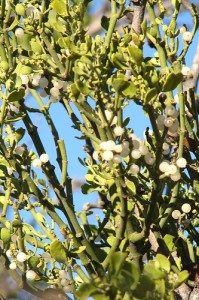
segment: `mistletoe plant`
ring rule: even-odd
[[[0,97],[1,101],[0,118],[0,177],[1,181],[0,250],[1,265],[6,274],[10,274],[19,287],[42,299],[71,299],[124,299],[185,299],[197,292],[199,257],[199,214],[199,176],[198,152],[199,138],[198,112],[196,89],[199,66],[196,60],[191,69],[186,66],[186,55],[198,27],[198,14],[194,5],[190,5],[189,10],[193,19],[193,25],[189,32],[187,25],[180,28],[177,21],[182,5],[180,0],[171,0],[173,14],[169,18],[163,0],[110,0],[110,16],[101,18],[103,35],[90,36],[87,32],[89,28],[89,0],[34,0],[21,2],[17,0],[0,0]],[[92,224],[88,217],[93,211],[94,204],[86,203],[82,211],[76,212],[65,144],[55,125],[51,108],[60,104],[65,112],[65,118],[71,118],[74,127],[85,141],[85,157],[79,159],[86,171],[85,182],[82,186],[82,194],[97,192],[99,196],[97,207],[103,211]],[[141,108],[148,121],[144,139],[138,138],[129,124],[133,114],[124,119],[123,114],[132,102]],[[46,141],[42,139],[33,120],[36,113],[42,115],[45,119],[54,143],[57,165],[53,165],[46,150]],[[147,43],[154,48],[154,54],[146,57],[143,53],[143,47]],[[27,144],[27,134],[34,145],[33,151]],[[31,215],[35,222],[29,224],[26,217]],[[117,27],[118,21],[122,21],[124,25],[121,29]],[[27,95],[31,95],[31,101],[27,101]],[[10,297],[11,291],[7,291],[6,297]],[[146,12],[147,20],[143,18]]]

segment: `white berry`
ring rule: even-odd
[[[176,164],[179,168],[185,168],[187,164],[187,162],[185,158],[181,157],[177,159]]]
[[[167,172],[172,175],[173,174],[174,174],[178,171],[177,167],[173,164],[172,164],[168,166]]]
[[[114,151],[115,149],[115,142],[112,140],[108,140],[106,143],[105,150],[107,150]]]
[[[185,31],[182,36],[183,41],[186,42],[190,42],[192,38],[192,36],[191,32],[187,31]]]
[[[18,253],[16,258],[18,262],[23,262],[27,260],[27,256],[26,253],[22,252],[20,252]]]
[[[182,75],[187,76],[191,75],[191,69],[189,67],[185,66],[183,67],[182,67],[181,71]]]
[[[50,253],[46,252],[45,251],[42,255],[42,256],[44,260],[44,261],[49,262],[51,260],[51,256]]]
[[[63,279],[65,279],[67,274],[68,273],[64,270],[59,270],[59,277]]]
[[[12,251],[10,249],[6,251],[6,255],[9,257],[12,257]]]
[[[179,219],[181,216],[181,212],[178,210],[174,210],[172,213],[172,217],[175,219]]]
[[[113,156],[113,162],[117,164],[121,163],[122,161],[122,157],[120,155],[116,154]]]
[[[59,89],[63,88],[63,82],[60,80],[53,83],[53,84],[55,88]]]
[[[174,113],[175,115],[176,110],[174,106],[167,106],[165,109],[165,114],[169,116],[173,116]]]
[[[42,88],[46,88],[47,87],[49,82],[47,78],[45,77],[41,77],[39,80],[39,86]]]
[[[133,175],[137,175],[139,172],[139,166],[135,164],[134,164],[130,166],[130,171]]]
[[[185,213],[189,213],[191,210],[191,205],[189,203],[185,203],[181,206],[181,210]]]
[[[120,144],[116,145],[115,146],[114,151],[117,153],[121,153],[123,149],[122,145]]]
[[[93,156],[94,161],[95,160],[99,160],[99,152],[98,151],[94,151],[92,156]]]
[[[164,124],[166,127],[171,127],[172,126],[174,122],[173,118],[169,117],[167,117],[166,119],[165,117]]]
[[[34,159],[32,163],[33,167],[36,168],[40,168],[42,163],[40,159]]]
[[[55,97],[59,96],[60,92],[58,88],[54,87],[53,86],[50,90],[50,94]]]
[[[123,157],[127,157],[129,154],[130,153],[130,149],[128,148],[123,148],[120,154],[122,158]]]
[[[25,148],[20,146],[16,146],[15,149],[16,154],[21,155],[24,153],[25,149]]]
[[[145,162],[149,165],[153,165],[155,161],[155,157],[150,153],[147,153],[144,157]]]
[[[10,263],[9,267],[11,270],[15,270],[17,267],[16,263],[15,262],[11,262],[13,263]]]
[[[34,279],[35,279],[37,275],[36,274],[33,270],[29,270],[28,272],[27,270],[26,276],[27,280],[34,281]]]
[[[20,75],[21,80],[22,84],[26,84],[24,85],[28,84],[29,80],[29,76],[27,75]]]
[[[134,159],[139,159],[141,156],[141,154],[139,150],[135,149],[131,152],[131,157]]]
[[[15,31],[15,36],[18,37],[22,37],[24,34],[24,30],[21,28],[17,28]]]
[[[149,151],[148,152],[148,147],[144,145],[141,145],[138,150],[140,151],[141,155],[146,155]]]
[[[126,149],[129,148],[129,142],[127,141],[123,141],[122,144],[122,148]]]
[[[168,172],[169,164],[167,161],[162,161],[164,162],[161,162],[159,166],[159,170],[164,173],[167,172]]]
[[[181,176],[180,172],[177,171],[177,172],[171,175],[170,176],[171,180],[176,181],[180,180]]]
[[[103,159],[109,161],[113,159],[113,152],[109,150],[108,150],[104,151],[104,153],[102,155]]]
[[[40,158],[41,162],[43,163],[47,163],[49,160],[49,158],[48,154],[45,153],[41,155]]]

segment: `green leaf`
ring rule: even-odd
[[[125,118],[122,124],[122,127],[126,127],[129,123],[130,121],[130,117],[126,117],[128,118]]]
[[[107,243],[111,246],[116,242],[117,238],[113,236],[109,236],[107,239]]]
[[[51,243],[50,248],[50,253],[53,259],[54,258],[57,262],[64,263],[65,263],[67,258],[66,250],[62,243],[57,239],[56,239]]]
[[[89,173],[85,175],[85,179],[89,182],[93,182],[94,179],[94,175]]]
[[[129,83],[127,80],[119,79],[121,78],[117,78],[113,80],[112,85],[116,92],[120,92],[124,90],[124,89],[128,87]]]
[[[70,49],[71,43],[70,39],[68,38],[70,37],[63,37],[65,38],[60,38],[58,39],[58,43],[60,47],[65,49],[68,48]]]
[[[174,287],[176,288],[186,281],[189,277],[190,273],[186,270],[185,270],[181,271],[181,272],[177,274],[178,278],[174,283]]]
[[[135,195],[136,193],[136,187],[134,182],[132,181],[127,180],[125,184],[126,184],[127,189],[130,193],[131,195]]]
[[[156,260],[159,262],[161,269],[163,269],[169,273],[170,271],[171,266],[169,261],[167,257],[161,254],[157,254],[156,256]]]
[[[172,4],[176,10],[177,9],[178,9],[179,6],[182,1],[183,0],[171,0]]]
[[[165,278],[165,273],[162,271],[156,268],[153,262],[151,262],[144,266],[144,275],[150,276],[152,280],[156,280]]]
[[[61,16],[66,17],[68,16],[66,1],[62,0],[53,0],[51,4],[51,5],[53,9],[57,14]]]
[[[117,252],[116,252],[111,256],[110,263],[109,267],[110,277],[113,276],[117,276],[120,271],[125,260],[127,256],[127,253]]]
[[[25,89],[22,88],[18,90],[14,90],[9,94],[8,99],[9,102],[15,102],[23,99],[23,98],[25,94]]]
[[[151,88],[151,89],[147,91],[146,95],[145,95],[143,104],[146,105],[153,105],[154,101],[157,99],[158,93],[156,89],[157,88]]]
[[[30,41],[32,37],[32,36],[28,34],[25,34],[21,37],[17,37],[17,41],[18,43],[22,48],[22,49],[27,51],[31,50]]]
[[[107,32],[108,30],[109,24],[110,20],[111,19],[105,16],[102,16],[101,20],[101,24],[102,28],[104,28]]]
[[[175,237],[169,234],[166,234],[163,239],[164,239],[165,242],[170,252],[176,251],[177,247],[175,246],[174,241]]]
[[[43,52],[42,46],[40,45],[39,41],[35,41],[31,40],[30,42],[31,50],[35,53],[42,54]]]
[[[91,283],[83,283],[79,288],[76,293],[77,294],[75,294],[78,300],[87,300],[93,293],[97,291],[97,288]]]
[[[83,194],[89,194],[93,192],[99,191],[100,192],[102,191],[102,187],[89,185],[90,184],[84,184],[81,186],[81,190]]]
[[[73,250],[72,253],[77,253],[78,254],[83,252],[86,248],[86,246],[80,246],[77,250]]]
[[[43,215],[43,214],[37,212],[37,217],[40,222],[44,224],[46,221]]]
[[[122,93],[125,97],[132,98],[136,97],[137,92],[137,88],[133,82],[128,82],[128,84],[125,89],[122,90]]]
[[[22,118],[26,115],[24,114],[18,114],[17,117],[11,117],[7,118],[4,120],[4,124],[6,124],[16,122],[22,119],[24,119]]]
[[[21,127],[19,128],[15,131],[15,139],[17,143],[24,137],[25,133],[26,132],[24,128]]]
[[[129,279],[129,286],[131,290],[134,290],[139,282],[140,274],[138,267],[134,264],[130,262],[126,261],[125,262],[122,269],[121,274],[123,274],[126,279]]]
[[[17,16],[15,16],[15,18],[11,25],[9,26],[8,31],[11,31],[18,25],[19,21]]]
[[[87,95],[88,95],[90,91],[85,82],[78,80],[76,81],[76,85],[78,89],[82,94]]]
[[[31,270],[32,269],[34,270],[37,269],[38,264],[40,263],[40,257],[36,256],[31,256],[28,260],[28,264]]]
[[[20,3],[18,3],[17,5],[16,3],[15,10],[18,15],[25,16],[26,8],[24,4]]]
[[[130,46],[132,45],[128,46],[128,51],[133,61],[136,65],[140,66],[143,60],[143,55],[142,50],[135,46]]]
[[[11,239],[11,237],[10,230],[6,228],[1,228],[0,236],[2,241],[3,241],[4,244],[6,244],[10,243]]]
[[[74,82],[73,85],[72,83],[70,87],[71,93],[75,98],[78,98],[79,94],[80,94],[79,89],[78,89],[76,84]]]
[[[124,57],[122,53],[117,52],[112,54],[110,59],[113,65],[119,69],[126,70],[127,68],[127,67]]]
[[[164,81],[162,89],[163,92],[166,92],[174,90],[183,79],[183,75],[180,73],[174,74],[176,73],[170,73]]]
[[[45,239],[46,237],[46,236],[41,234],[38,232],[36,232],[34,228],[32,228],[34,227],[28,224],[23,224],[23,231],[24,233],[32,236],[36,236],[42,239]]]

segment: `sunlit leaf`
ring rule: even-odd
[[[67,259],[66,249],[65,248],[61,242],[57,239],[53,241],[50,246],[50,253],[53,259],[54,258],[57,262],[64,263],[65,263]]]

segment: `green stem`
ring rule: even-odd
[[[63,187],[65,186],[66,182],[67,175],[67,171],[68,163],[66,150],[65,146],[64,141],[63,139],[61,139],[57,140],[57,141],[60,152],[60,157],[57,157],[57,161],[59,158],[60,162],[58,162],[61,166],[61,168],[62,172],[60,185]]]
[[[111,42],[112,34],[113,36],[113,31],[114,31],[118,16],[117,13],[117,9],[116,2],[115,0],[111,0],[111,15],[108,29],[107,34],[105,38],[105,45],[108,49],[109,47]]]
[[[180,120],[180,134],[178,150],[178,158],[183,156],[184,140],[186,130],[185,125],[185,99],[183,91],[183,85],[181,82],[178,86],[178,92],[179,102]],[[176,62],[175,66],[175,70],[178,72],[180,72],[181,68],[181,64],[180,62]]]
[[[177,182],[173,189],[173,190],[172,194],[171,199],[168,206],[163,214],[164,217],[162,217],[159,223],[160,228],[163,228],[165,225],[173,210],[173,205],[176,203],[178,194],[179,187],[179,183]]]
[[[6,183],[6,190],[5,194],[3,207],[1,215],[4,216],[6,216],[6,214],[8,207],[8,203],[10,199],[10,195],[12,190],[11,183],[11,178],[7,178]]]
[[[89,283],[89,279],[85,274],[85,272],[83,272],[80,266],[76,264],[73,266],[73,271],[79,275],[79,276],[83,281],[84,282]]]

